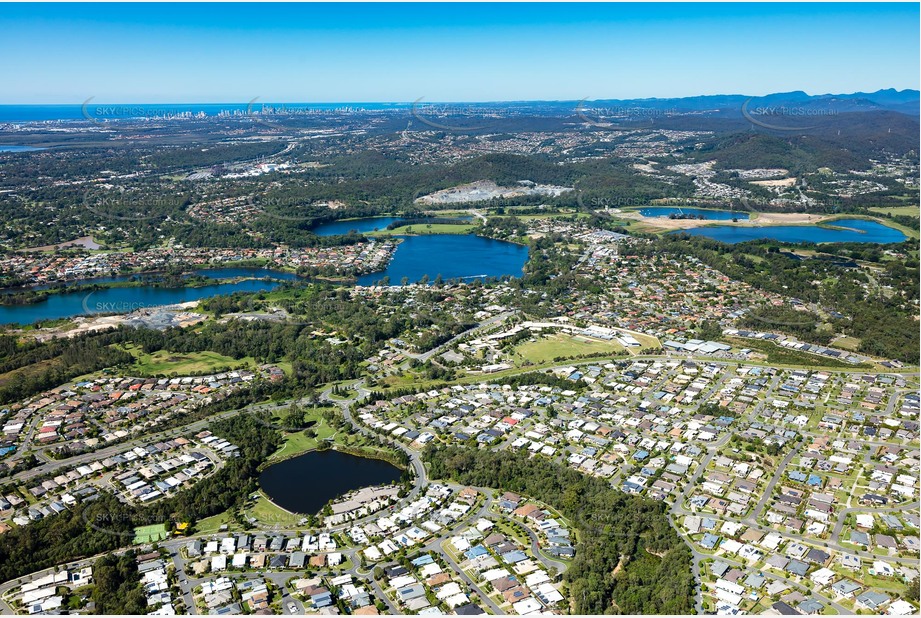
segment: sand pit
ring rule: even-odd
[[[751,181],[751,184],[767,187],[790,187],[794,186],[796,182],[796,178],[787,178],[783,179]]]

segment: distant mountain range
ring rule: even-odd
[[[895,111],[917,116],[921,110],[921,91],[908,89],[899,91],[891,88],[869,93],[859,92],[847,94],[832,94],[810,95],[802,91],[776,93],[758,97],[737,94],[723,95],[707,95],[676,98],[617,99],[591,100],[584,103],[585,107],[632,107],[678,113],[730,110],[739,110],[747,101],[749,108],[785,107],[789,108],[824,109],[840,112],[881,111]]]

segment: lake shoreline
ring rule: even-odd
[[[321,274],[301,275],[291,268],[279,268],[251,260],[243,264],[212,263],[203,268],[184,270],[178,277],[191,278],[186,282],[169,275],[169,284],[151,279],[164,276],[165,270],[140,271],[59,282],[2,288],[0,293],[19,294],[11,303],[0,303],[0,324],[27,326],[39,321],[89,316],[128,314],[137,309],[150,309],[239,292],[269,292],[280,286],[294,284],[324,283],[330,285],[373,287],[386,279],[393,286],[405,278],[408,284],[422,281],[435,282],[440,275],[442,281],[488,280],[523,276],[525,265],[530,257],[529,244],[471,234],[430,234],[393,237],[390,242],[397,244],[384,266],[354,274],[328,275]],[[85,305],[90,294],[95,294],[96,312]]]

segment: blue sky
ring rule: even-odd
[[[800,89],[813,94],[919,87],[919,4],[465,4],[346,4],[342,5],[242,4],[3,4],[0,11],[0,103],[79,104],[92,95],[98,103],[245,102],[257,97],[263,102],[432,101],[564,100],[685,96],[722,93],[759,94]]]

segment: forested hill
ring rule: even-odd
[[[542,458],[529,459],[525,453],[474,451],[469,449],[429,447],[423,454],[432,478],[450,479],[463,484],[507,490],[535,497],[557,509],[578,528],[578,539],[575,559],[566,574],[574,614],[690,614],[694,612],[694,580],[691,568],[691,552],[670,526],[663,503],[629,495],[613,488],[601,479],[590,477]]]

